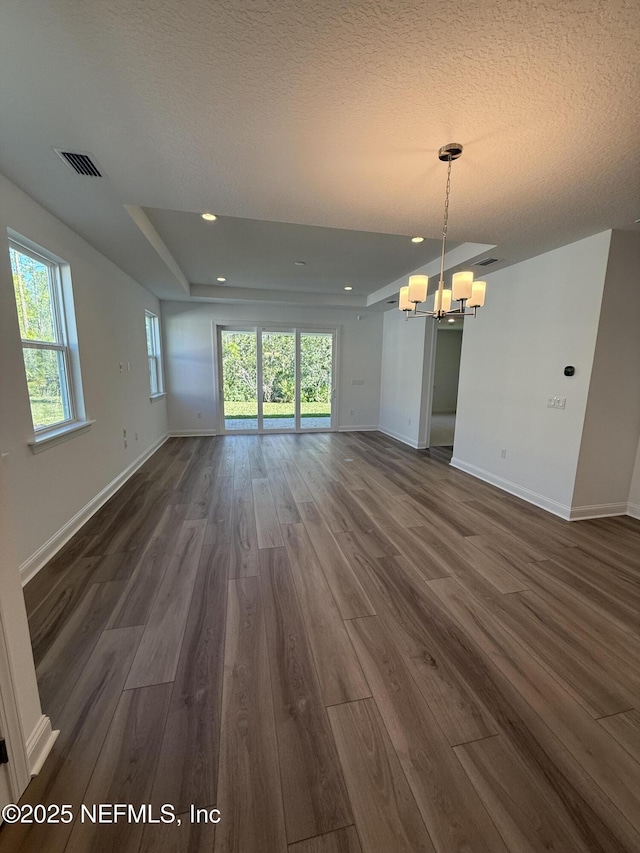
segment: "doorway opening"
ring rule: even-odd
[[[456,414],[463,329],[463,320],[459,318],[453,323],[440,324],[437,328],[430,421],[429,447],[443,447],[452,450],[454,442]]]
[[[225,433],[256,433],[325,431],[332,430],[335,416],[335,384],[336,332],[298,329],[218,327],[218,348],[221,431]]]

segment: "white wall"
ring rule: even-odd
[[[0,176],[0,441],[2,456],[2,486],[6,498],[0,507],[0,591],[2,616],[25,742],[32,767],[50,741],[51,729],[40,708],[18,567],[30,572],[41,566],[75,529],[69,524],[83,508],[146,451],[158,443],[167,432],[165,400],[150,404],[144,318],[145,307],[158,312],[159,304],[155,298],[4,177]],[[89,431],[34,455],[28,445],[33,433],[8,250],[8,227],[70,263],[79,341],[79,350],[87,418],[97,421]],[[122,429],[126,428],[131,438],[128,450],[123,448]],[[131,362],[131,372],[119,373],[120,362]]]
[[[467,321],[463,341],[453,464],[491,481],[553,511],[568,515],[571,507],[604,286],[611,232],[602,233],[499,271],[487,277],[487,299],[477,318]],[[546,398],[551,395],[566,396],[565,410],[547,409]],[[562,375],[565,365],[574,365],[577,371],[572,379]],[[501,449],[506,448],[506,458],[501,458]]]
[[[284,326],[340,328],[338,379],[338,429],[375,429],[378,425],[380,398],[380,372],[382,345],[382,315],[373,313],[359,315],[351,310],[312,309],[263,303],[238,304],[162,302],[162,312],[170,431],[177,433],[193,433],[214,434],[220,429],[214,393],[215,382],[213,358],[213,324],[280,324]],[[363,385],[352,386],[352,380],[365,380]],[[196,412],[202,412],[202,418],[197,418]]]
[[[573,501],[574,514],[579,512],[585,515],[606,512],[626,512],[640,433],[640,236],[635,232],[613,231],[612,236],[586,414],[582,435]]]
[[[7,483],[16,517],[15,540],[18,561],[23,564],[63,528],[85,505],[167,432],[166,402],[150,402],[144,318],[145,307],[159,313],[158,300],[5,178],[0,178],[0,237],[5,243],[0,252],[0,357],[6,381],[0,409],[0,445],[5,456]],[[33,434],[7,244],[7,227],[64,259],[70,264],[78,332],[80,358],[87,418],[97,421],[88,432],[34,455],[27,444]],[[120,373],[119,362],[130,362],[132,371]],[[130,439],[128,449],[123,446],[122,429],[126,429]]]
[[[435,363],[433,391],[432,408],[432,413],[451,413],[456,411],[463,329],[451,330],[440,327],[437,332],[437,343]]]
[[[426,447],[427,412],[430,416],[431,396],[429,385],[431,373],[429,368],[436,325],[430,318],[419,318],[406,321],[404,315],[396,308],[384,313],[379,429],[383,432],[416,448]]]

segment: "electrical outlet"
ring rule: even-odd
[[[120,373],[124,372],[124,367],[123,363],[119,363],[119,371]]]
[[[127,372],[130,372],[131,368],[131,365],[129,361],[127,361]]]
[[[125,429],[123,429],[123,438],[126,439],[127,435],[127,430]]]
[[[566,398],[557,396],[548,396],[547,399],[547,407],[550,408],[560,409],[564,409],[566,405]]]
[[[502,448],[501,451],[500,455],[502,459],[506,458],[507,454],[507,452],[506,448]]]
[[[354,410],[350,410],[350,414],[352,417],[355,413],[355,411]]]
[[[196,417],[199,419],[203,418],[202,417],[202,412],[196,412]]]
[[[128,443],[126,439],[124,441],[124,449],[127,449],[128,447]]]
[[[134,433],[135,439],[137,442],[138,440],[138,432],[136,432]]]

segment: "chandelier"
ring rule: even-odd
[[[399,300],[399,309],[404,312],[407,319],[419,316],[430,316],[440,321],[447,316],[476,316],[477,308],[484,306],[486,287],[486,281],[474,281],[473,272],[463,271],[452,274],[451,289],[444,287],[444,277],[449,208],[450,184],[452,162],[461,156],[463,145],[456,143],[451,143],[440,148],[438,155],[440,160],[448,163],[442,242],[440,273],[438,288],[435,293],[434,307],[432,311],[418,310],[418,305],[426,301],[428,288],[428,275],[411,275],[406,286],[400,287]],[[452,302],[458,302],[458,308],[452,308]]]

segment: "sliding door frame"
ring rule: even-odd
[[[299,434],[337,431],[339,390],[338,385],[338,376],[340,337],[341,327],[314,326],[310,324],[297,325],[251,322],[231,324],[213,322],[212,326],[214,382],[214,402],[217,410],[218,434],[229,435]],[[229,430],[225,428],[222,344],[222,331],[250,332],[256,334],[257,406],[257,428],[244,430],[236,429]],[[295,392],[294,399],[295,427],[290,429],[264,429],[262,381],[262,331],[295,334]],[[331,400],[331,423],[329,428],[304,428],[301,424],[301,372],[300,368],[301,358],[300,335],[305,334],[326,334],[332,336],[332,377]]]

